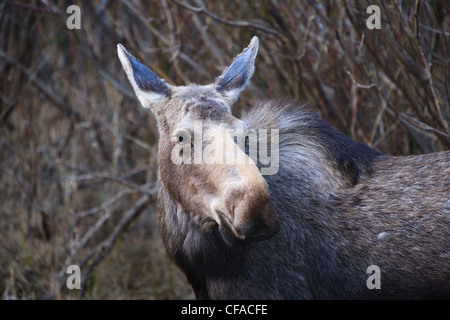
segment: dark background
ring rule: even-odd
[[[2,299],[182,299],[194,297],[183,275],[167,258],[158,233],[155,206],[156,159],[158,134],[153,116],[140,107],[117,57],[116,44],[121,43],[162,78],[174,85],[211,83],[256,34],[261,41],[252,84],[242,94],[233,111],[237,117],[246,112],[257,100],[287,97],[310,103],[334,126],[355,140],[363,142],[383,153],[403,155],[450,150],[450,6],[446,0],[426,1],[295,1],[281,0],[245,1],[167,0],[139,1],[24,1],[0,1],[0,294]],[[66,268],[73,263],[81,267],[82,290],[68,290]],[[66,9],[73,3],[81,8],[81,30],[68,30]],[[379,5],[381,12],[381,30],[370,30],[365,26],[369,15],[366,10],[370,4]]]

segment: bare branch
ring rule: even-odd
[[[99,219],[97,221],[85,234],[78,243],[76,243],[73,249],[75,251],[84,246],[92,237],[104,223],[105,222],[109,219],[111,215],[111,211],[107,208],[109,207],[105,205],[104,208],[101,209],[105,211],[105,214]],[[110,205],[113,203],[109,204]]]
[[[155,199],[157,190],[157,186],[153,190],[153,195],[144,195],[139,198],[132,206],[129,210],[125,212],[122,218],[119,222],[110,236],[88,255],[88,257],[92,257],[93,261],[84,275],[82,282],[82,290],[81,295],[83,295],[85,288],[86,281],[88,280],[93,269],[106,257],[112,246],[123,231],[126,230],[131,223],[133,221],[138,217],[151,201]]]
[[[440,124],[444,129],[449,134],[449,127],[447,123],[444,118],[441,108],[439,99],[437,95],[430,68],[421,44],[420,39],[418,17],[419,10],[420,4],[420,0],[416,0],[415,3],[414,19],[415,23],[415,37],[422,61],[426,71],[427,79],[429,83],[433,99],[434,104],[439,117]]]
[[[267,27],[263,25],[247,21],[235,21],[222,18],[204,7],[195,7],[183,2],[176,0],[174,2],[183,7],[191,11],[205,14],[215,20],[233,27],[240,27],[251,28],[259,30],[263,32],[271,34],[283,40],[285,37],[279,32],[274,29]]]
[[[156,184],[149,192],[148,194],[143,195],[123,214],[122,218],[118,223],[109,237],[105,240],[93,250],[83,259],[78,264],[80,268],[85,266],[90,261],[92,261],[85,272],[83,274],[82,285],[82,289],[79,296],[84,296],[86,282],[89,278],[94,268],[103,261],[103,260],[107,255],[117,239],[129,226],[133,221],[137,219],[142,212],[150,203],[156,199],[157,189]],[[65,272],[65,267],[58,275],[60,286],[60,288],[63,288],[65,284],[64,278]],[[98,224],[104,223],[99,219]],[[86,234],[86,236],[90,237],[93,235]],[[97,231],[93,228],[93,232]]]
[[[44,14],[55,15],[59,15],[59,13],[47,8],[39,7],[23,3],[17,2],[6,1],[5,3],[8,5],[17,7],[35,12],[46,13]]]
[[[71,107],[69,103],[49,89],[41,80],[33,76],[33,72],[28,69],[19,62],[13,57],[7,53],[0,49],[0,57],[4,59],[8,62],[16,66],[26,77],[30,79],[32,84],[38,89],[59,109],[65,114],[70,117],[74,117],[77,122],[81,121],[82,119],[81,115]]]
[[[373,84],[373,83],[368,85],[364,85],[357,82],[350,71],[348,69],[344,69],[345,72],[349,75],[352,80],[354,86],[358,88],[365,89],[370,89],[377,86],[375,85],[377,84]]]
[[[92,215],[100,211],[105,210],[116,202],[123,197],[130,194],[134,193],[136,192],[129,191],[125,191],[121,190],[123,191],[118,192],[114,197],[110,198],[98,206],[89,209],[75,214],[78,219],[80,219],[90,215]],[[82,244],[81,243],[78,247],[82,246]]]

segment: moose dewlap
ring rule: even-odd
[[[395,157],[381,154],[339,133],[306,106],[290,101],[267,101],[255,106],[242,120],[232,116],[231,109],[253,74],[259,39],[254,37],[248,45],[211,85],[171,86],[138,61],[119,43],[118,55],[129,80],[142,105],[155,114],[160,135],[158,154],[158,214],[159,228],[167,253],[185,274],[198,299],[235,299],[450,298],[450,151],[417,156]]]

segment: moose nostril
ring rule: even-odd
[[[233,232],[238,239],[246,241],[244,240],[246,240],[246,236],[244,235],[247,234],[238,228],[234,226],[232,228]]]
[[[242,208],[238,207],[234,213],[234,217],[232,225],[232,230],[235,236],[239,239],[247,241],[251,241],[269,239],[278,233],[280,227],[278,218],[274,209],[270,202],[268,204],[260,206],[256,206],[256,208],[250,208],[246,207]]]

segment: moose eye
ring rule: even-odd
[[[190,141],[190,135],[188,131],[186,130],[178,130],[172,137],[172,141],[180,144],[184,144]]]

